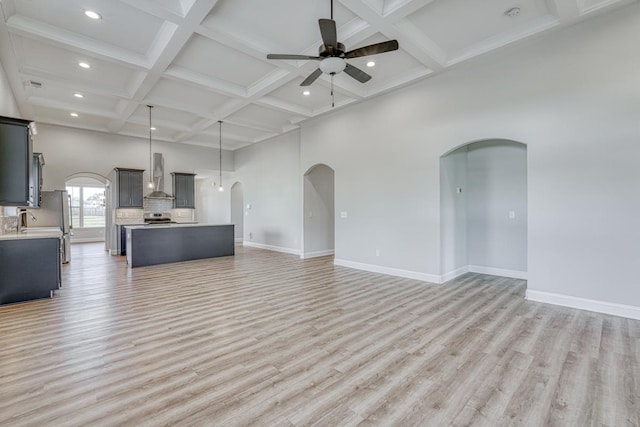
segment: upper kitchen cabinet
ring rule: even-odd
[[[30,182],[33,158],[32,153],[32,145],[30,131],[30,125],[31,121],[0,116],[0,205],[30,207],[34,206],[33,198],[33,192],[30,188]]]
[[[118,208],[143,208],[143,174],[144,170],[133,169],[115,168],[116,174],[116,180],[118,199]]]
[[[195,208],[195,189],[194,182],[195,174],[171,172],[172,177],[174,197],[174,208]]]

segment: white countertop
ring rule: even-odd
[[[219,226],[228,226],[233,224],[223,224],[189,223],[174,223],[172,224],[164,224],[160,225],[156,224],[150,225],[142,225],[124,226],[128,229],[160,229],[171,228],[192,227],[196,227]]]
[[[25,239],[48,238],[59,238],[62,236],[62,232],[59,228],[53,227],[33,227],[31,228],[25,228],[19,233],[16,232],[4,234],[0,234],[0,240],[21,240]]]

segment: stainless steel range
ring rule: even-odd
[[[171,213],[166,212],[162,213],[144,213],[144,221],[145,225],[157,225],[177,223],[173,220],[172,222]]]

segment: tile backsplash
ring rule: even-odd
[[[144,199],[143,203],[144,211],[150,213],[161,213],[170,212],[173,207],[173,200],[157,199]]]
[[[16,214],[16,208],[8,207],[0,207],[0,234],[4,234],[14,232],[17,230],[17,222],[18,218]]]

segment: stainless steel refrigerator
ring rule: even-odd
[[[70,260],[70,199],[67,190],[55,190],[53,191],[42,191],[41,208],[27,209],[37,217],[37,223],[28,225],[39,227],[56,227],[60,228],[63,234],[62,239],[62,262],[67,264]]]

